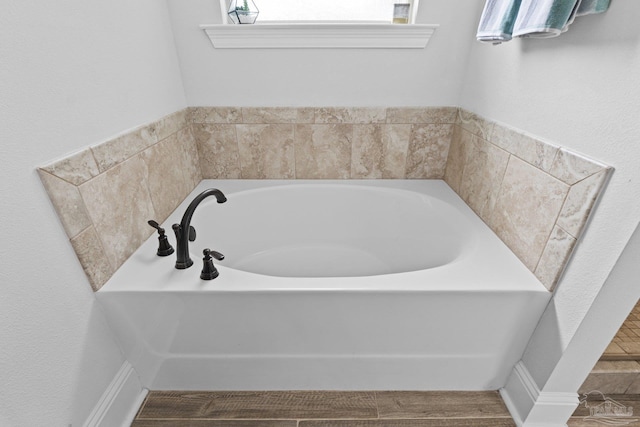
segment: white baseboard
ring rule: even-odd
[[[542,392],[521,360],[514,368],[505,386],[500,391],[502,397],[515,422],[518,427],[551,427],[566,426],[566,422],[579,404],[578,393]]]
[[[129,362],[125,361],[103,394],[82,427],[107,427],[118,426],[129,427],[148,391],[142,387],[137,374]]]

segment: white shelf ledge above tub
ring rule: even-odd
[[[215,25],[200,25],[207,35],[215,49],[266,48],[367,48],[420,49],[425,48],[431,36],[439,25],[431,24],[336,23],[288,23],[286,24],[264,24],[242,25],[221,24]]]

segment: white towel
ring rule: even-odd
[[[568,29],[568,26],[572,23],[580,4],[580,0],[522,0],[519,12],[513,30],[513,36],[526,37],[552,37],[557,36]]]
[[[506,41],[511,40],[515,21],[522,0],[487,0],[480,21],[477,33],[477,40],[484,42],[490,42],[496,44]]]

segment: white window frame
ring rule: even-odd
[[[360,21],[315,22],[309,21],[266,22],[249,25],[230,24],[227,19],[226,0],[220,0],[222,24],[204,24],[199,27],[205,31],[215,49],[270,48],[353,48],[420,49],[425,48],[431,36],[439,25],[433,24],[405,24],[375,23]],[[413,0],[412,21],[414,23],[418,7],[418,0]]]

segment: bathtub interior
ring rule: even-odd
[[[282,273],[290,260],[281,251],[272,258],[286,260],[271,271],[252,270],[259,263],[234,265],[231,258],[250,259],[258,246],[247,250],[243,245],[258,228],[286,248],[279,226],[301,226],[295,236],[322,239],[333,230],[307,226],[300,218],[288,217],[269,203],[293,203],[304,199],[308,215],[320,213],[339,224],[345,212],[331,208],[330,196],[348,198],[349,194],[336,195],[342,190],[316,193],[314,205],[293,190],[287,202],[274,197],[284,187],[298,187],[299,191],[308,192],[306,186],[339,185],[335,182],[203,181],[163,225],[166,229],[178,222],[188,202],[202,190],[215,186],[226,193],[229,201],[222,205],[207,200],[196,212],[192,223],[199,233],[190,250],[195,265],[186,271],[173,269],[174,257],[155,257],[157,238],[151,237],[96,294],[130,362],[149,389],[220,390],[308,389],[491,390],[500,388],[519,359],[551,294],[443,181],[349,181],[348,186],[362,187],[376,196],[351,208],[363,215],[340,225],[341,231],[355,238],[367,222],[389,238],[397,231],[392,227],[418,219],[428,232],[414,232],[410,238],[427,239],[445,254],[425,265],[385,274],[385,270],[370,270],[368,275],[317,274],[309,270]],[[225,253],[227,260],[215,263],[221,276],[211,281],[199,280],[200,254],[204,246]],[[421,210],[421,202],[441,209],[433,219],[415,218],[405,211]],[[395,247],[387,241],[375,255],[374,265],[382,264]],[[381,220],[399,213],[408,215],[400,221]],[[403,203],[386,200],[399,190]],[[406,202],[418,204],[409,209],[400,207]],[[332,266],[332,259],[323,259],[324,267]],[[250,198],[262,204],[252,208]],[[243,209],[231,210],[234,203]]]
[[[475,233],[467,220],[455,208],[439,199],[411,191],[367,186],[355,186],[345,183],[320,185],[312,184],[282,185],[231,193],[231,202],[221,206],[210,200],[204,203],[194,220],[199,231],[206,236],[213,236],[214,243],[226,256],[225,266],[231,268],[258,274],[281,277],[359,277],[425,270],[450,263],[462,254],[465,245],[475,238]]]

